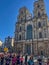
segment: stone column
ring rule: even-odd
[[[31,44],[31,55],[32,53],[32,42]]]
[[[23,55],[25,51],[25,44],[23,44]]]

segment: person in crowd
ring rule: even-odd
[[[38,64],[41,65],[42,65],[42,60],[40,56],[39,56],[38,60]]]
[[[17,57],[17,65],[20,65],[20,54],[18,54]]]
[[[10,52],[10,58],[12,58],[12,54]]]
[[[4,63],[4,55],[2,53],[1,58],[1,65],[5,64]]]
[[[23,54],[20,58],[20,64],[23,65],[23,59],[24,61]]]
[[[15,53],[12,58],[12,65],[16,65],[16,58]]]
[[[1,65],[1,54],[0,56],[0,65]]]
[[[10,55],[7,55],[6,59],[5,57],[5,65],[10,65],[11,62]]]
[[[47,64],[48,65],[49,65],[49,59],[48,57]]]
[[[29,60],[28,61],[28,65],[34,65],[33,56],[30,56]]]
[[[25,65],[27,65],[27,63],[28,55],[26,53],[25,58]]]

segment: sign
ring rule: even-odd
[[[7,52],[8,52],[8,48],[4,48],[4,51]]]

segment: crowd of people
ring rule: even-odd
[[[20,57],[20,54],[18,54],[16,55],[15,53],[11,54],[12,53],[7,53],[5,54],[0,54],[0,65],[20,65],[21,64],[22,65],[23,61],[23,56]]]
[[[3,53],[5,54],[0,54],[0,65],[34,65],[33,56],[34,55],[30,55],[29,60],[28,59],[27,53],[25,56],[25,59],[24,56],[19,54],[13,53],[14,54],[8,53]],[[42,65],[42,59],[39,58],[38,60],[38,64],[41,65]],[[49,60],[48,58],[47,65],[49,65]]]

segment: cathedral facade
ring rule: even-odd
[[[31,54],[38,55],[38,54],[42,55],[40,54],[44,55],[48,55],[49,53],[49,23],[48,18],[46,13],[45,8],[44,0],[38,0],[34,2],[34,4],[33,17],[32,15],[26,7],[24,7],[20,8],[18,18],[17,16],[17,21],[15,27],[15,41],[14,45],[15,47],[15,51],[18,53],[19,52],[23,54],[27,54],[26,53],[30,55]]]

